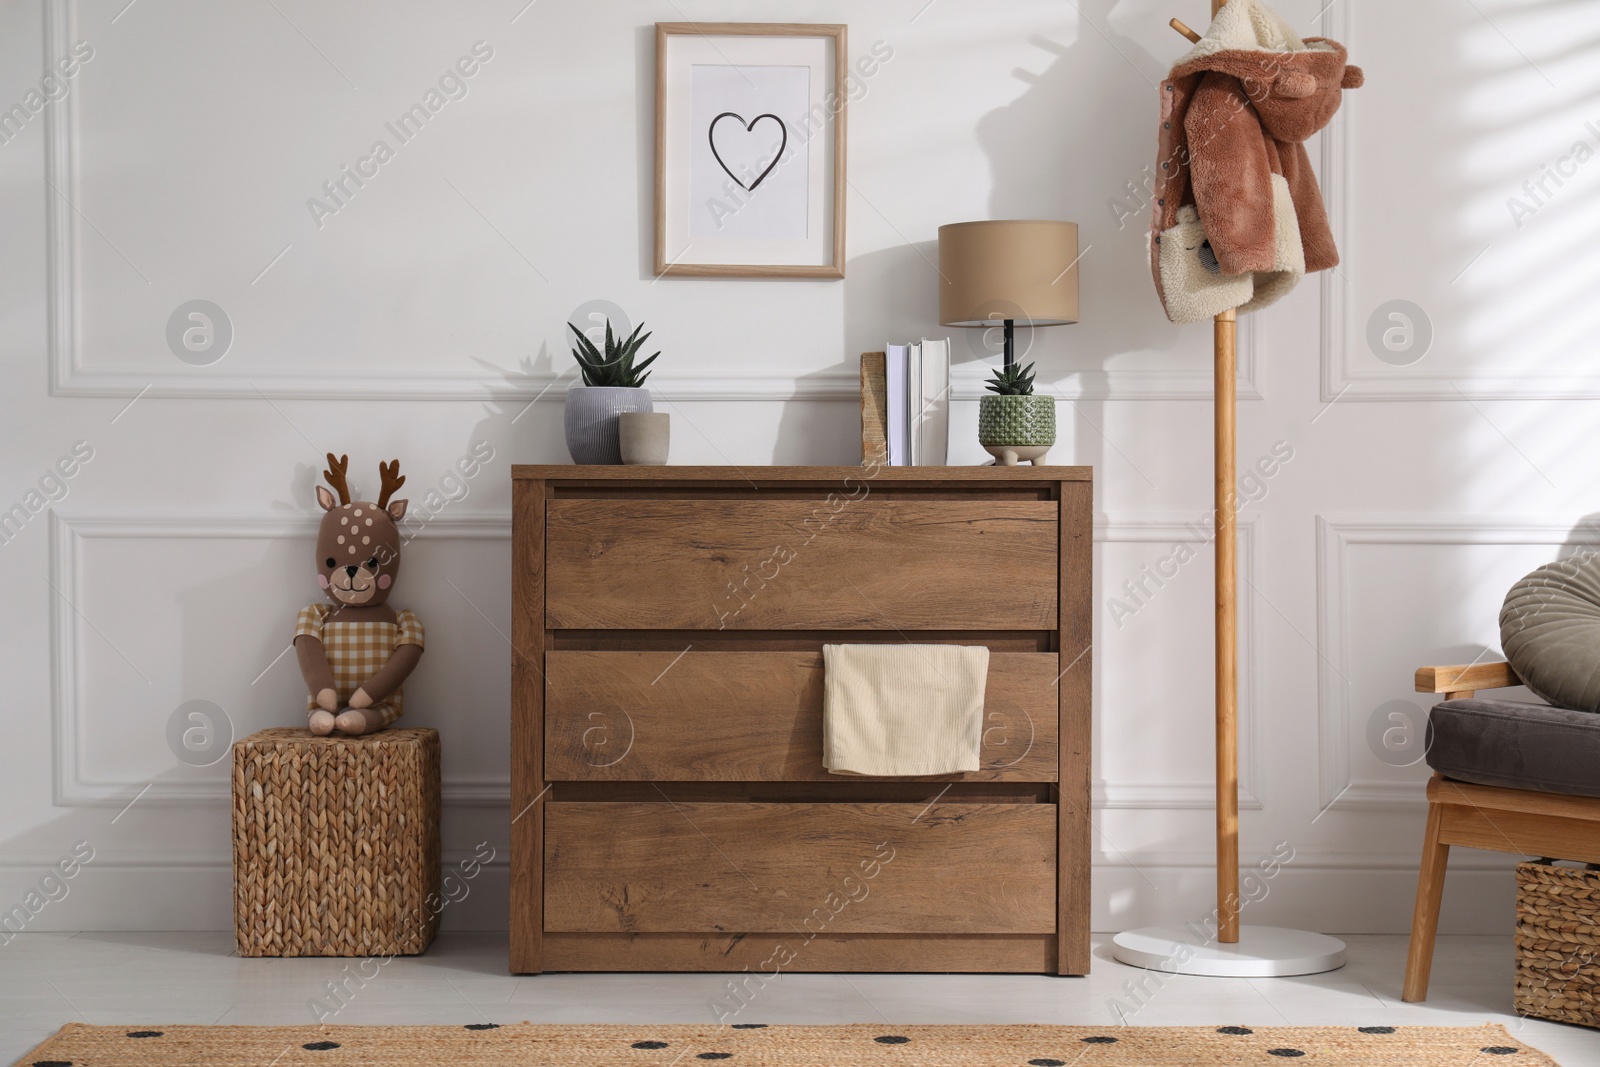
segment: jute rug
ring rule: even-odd
[[[1560,1067],[1546,1055],[1517,1041],[1501,1026],[1454,1028],[1072,1027],[1037,1025],[622,1025],[479,1024],[460,1026],[173,1026],[143,1029],[70,1024],[18,1062],[21,1067],[306,1067],[485,1067],[551,1065],[558,1067],[685,1067],[711,1061],[738,1065],[813,1067],[1191,1067],[1289,1064],[1389,1067]]]

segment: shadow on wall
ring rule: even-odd
[[[1019,67],[1012,73],[1029,87],[1016,101],[988,113],[978,124],[977,135],[992,164],[990,215],[994,218],[1063,218],[1079,223],[1081,322],[1075,326],[1045,330],[1033,343],[1031,358],[1041,358],[1039,379],[1054,381],[1057,392],[1077,396],[1073,454],[1052,457],[1055,462],[1099,465],[1104,458],[1099,430],[1108,391],[1107,371],[1118,354],[1175,348],[1183,333],[1165,319],[1151,283],[1146,238],[1150,211],[1143,187],[1154,156],[1157,86],[1165,65],[1151,62],[1148,73],[1134,64],[1147,56],[1141,44],[1116,32],[1110,18],[1121,0],[1086,0],[1078,5],[1076,39],[1068,46],[1038,35],[1029,40],[1051,63],[1039,74]],[[1076,379],[1076,388],[1061,388],[1068,377]]]
[[[1600,512],[1588,514],[1573,527],[1557,555],[1558,561],[1600,552]]]

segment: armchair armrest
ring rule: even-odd
[[[1462,699],[1471,697],[1476,690],[1510,687],[1523,684],[1507,662],[1465,665],[1426,667],[1418,668],[1415,675],[1415,691],[1427,693],[1444,693],[1447,699]]]

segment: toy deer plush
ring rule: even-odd
[[[401,538],[397,525],[406,512],[407,500],[389,500],[406,479],[399,475],[398,459],[380,466],[381,492],[377,502],[351,501],[346,476],[348,457],[327,455],[326,481],[340,494],[337,504],[330,490],[318,485],[315,497],[324,511],[316,546],[319,583],[331,603],[310,604],[299,613],[293,642],[309,695],[308,710],[310,733],[322,737],[335,731],[354,736],[384,729],[402,714],[402,685],[421,659],[424,642],[423,625],[410,610],[397,611],[386,602],[399,571]]]

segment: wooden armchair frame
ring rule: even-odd
[[[1407,1003],[1426,999],[1450,845],[1457,845],[1507,853],[1600,863],[1600,799],[1470,784],[1447,779],[1436,773],[1426,786],[1429,806],[1402,997]],[[1507,663],[1491,663],[1460,666],[1424,667],[1416,672],[1415,687],[1418,692],[1442,694],[1446,700],[1471,698],[1477,690],[1508,687],[1523,684]]]

